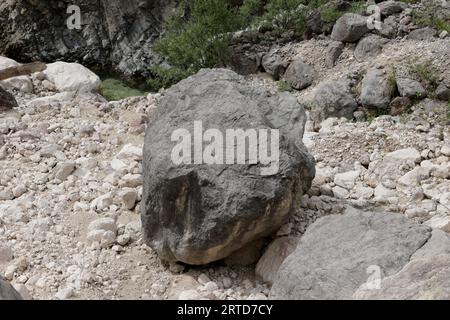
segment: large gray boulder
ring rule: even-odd
[[[311,85],[313,81],[314,73],[314,69],[308,64],[304,62],[300,59],[297,59],[290,64],[286,71],[284,75],[284,79],[290,84],[292,88],[299,90],[305,89]]]
[[[313,158],[308,154],[302,142],[306,117],[304,109],[293,95],[286,93],[271,96],[265,89],[246,86],[235,72],[223,69],[204,70],[182,81],[168,90],[161,99],[154,119],[148,126],[145,137],[143,166],[144,186],[142,205],[142,223],[145,242],[155,250],[163,260],[178,261],[194,265],[204,264],[224,258],[253,241],[274,233],[289,217],[292,211],[299,203],[300,196],[309,189],[315,173]],[[261,170],[268,166],[262,164],[260,157],[257,164],[213,164],[175,164],[171,159],[171,153],[177,143],[170,140],[175,130],[184,128],[192,134],[194,121],[201,121],[204,130],[216,128],[225,135],[225,129],[279,129],[280,138],[279,155],[279,171],[263,176]],[[210,143],[203,143],[204,149]],[[246,160],[249,153],[245,152]]]
[[[331,36],[333,40],[345,42],[356,42],[366,34],[369,30],[367,26],[367,17],[352,13],[346,13],[337,20],[333,28]]]
[[[373,68],[368,71],[364,77],[362,82],[361,93],[360,97],[362,105],[366,107],[380,109],[387,108],[389,105],[395,88],[393,83],[390,82],[388,73],[385,69]]]
[[[371,274],[367,272],[376,268],[380,269],[381,276],[390,276],[401,270],[409,261],[411,255],[424,245],[431,235],[430,228],[419,225],[399,214],[364,212],[353,210],[343,215],[328,216],[318,220],[312,225],[307,230],[296,249],[284,262],[279,271],[271,291],[271,297],[278,299],[351,299],[355,291],[370,279]]]
[[[312,120],[317,124],[330,117],[338,117],[336,118],[344,117],[349,119],[353,119],[353,114],[357,107],[357,103],[351,91],[351,81],[345,77],[334,81],[326,81],[319,84],[314,90],[312,94],[311,109],[310,115]]]
[[[22,298],[18,292],[7,282],[0,277],[0,301],[3,300],[22,300]]]
[[[13,108],[18,107],[18,105],[13,95],[7,91],[5,90],[0,86],[0,112],[8,111],[9,110]]]

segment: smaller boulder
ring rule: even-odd
[[[291,64],[286,71],[284,78],[294,89],[300,90],[304,89],[308,87],[312,84],[314,71],[312,67],[301,60],[298,59],[291,63]]]
[[[397,81],[397,87],[399,92],[402,97],[417,98],[421,99],[426,97],[427,93],[425,89],[420,82],[411,79],[403,78],[397,78],[396,83]]]
[[[43,72],[50,81],[54,83],[57,90],[61,92],[74,91],[86,91],[91,92],[98,91],[102,82],[99,77],[87,68],[77,63],[56,62],[47,65],[47,69]]]
[[[18,107],[18,105],[13,95],[7,91],[5,90],[0,86],[0,112],[4,112]]]
[[[336,64],[336,63],[343,51],[344,45],[342,42],[338,41],[334,41],[328,45],[325,56],[325,63],[328,68],[333,68]]]
[[[394,90],[393,86],[390,82],[386,70],[377,68],[371,68],[367,73],[363,79],[362,83],[361,94],[361,103],[366,107],[371,108],[375,108],[380,109],[387,108],[391,100],[392,95]]]
[[[332,31],[331,37],[333,40],[345,42],[355,42],[359,40],[365,34],[369,31],[367,24],[367,18],[357,14],[351,13],[346,13],[336,21]]]
[[[274,80],[278,80],[282,77],[285,72],[288,65],[288,64],[281,56],[274,52],[269,52],[262,57],[262,66],[266,72],[273,76]]]
[[[448,85],[443,82],[437,87],[435,94],[436,92],[436,97],[437,99],[445,101],[449,101],[450,99],[450,85]]]
[[[382,50],[383,45],[387,42],[387,40],[377,35],[370,35],[365,37],[359,41],[355,49],[354,54],[355,58],[359,61],[364,61],[368,59],[373,58],[380,54]]]
[[[407,37],[407,39],[411,40],[422,41],[428,41],[433,39],[436,33],[436,32],[433,28],[427,27],[419,29],[418,29],[411,31]]]

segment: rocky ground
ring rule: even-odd
[[[140,218],[140,202],[142,195],[142,149],[147,121],[158,107],[157,100],[161,93],[114,102],[107,102],[97,95],[61,90],[61,83],[42,74],[33,74],[30,82],[21,82],[34,89],[13,90],[19,105],[15,110],[0,114],[0,274],[10,281],[25,298],[46,299],[267,299],[270,293],[270,286],[261,280],[263,263],[249,266],[232,266],[223,262],[197,267],[162,262],[154,251],[143,243]],[[272,244],[269,249],[281,256],[282,248],[293,246],[311,223],[320,217],[357,209],[401,214],[425,226],[450,232],[450,105],[428,92],[428,97],[417,97],[406,112],[396,115],[368,115],[358,99],[358,107],[353,110],[354,119],[330,117],[323,121],[309,120],[303,141],[316,161],[316,175],[310,190],[302,199],[302,207],[275,236],[290,243]],[[430,61],[435,69],[440,70],[439,83],[450,78],[450,40],[446,36],[422,40],[399,37],[390,41],[374,56],[356,60],[354,54],[355,44],[346,44],[334,67],[327,66],[328,51],[333,41],[326,37],[278,47],[278,53],[288,61],[295,61],[298,57],[314,68],[314,77],[307,89],[292,92],[307,109],[315,100],[315,91],[324,80],[333,81],[345,77],[353,78],[353,88],[359,89],[367,70],[394,70],[396,78],[411,77],[411,65]],[[246,83],[277,92],[277,83],[266,74],[245,76]]]

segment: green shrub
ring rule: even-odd
[[[426,84],[430,90],[434,91],[437,87],[439,84],[439,77],[440,73],[439,72],[431,63],[432,62],[426,61],[428,62],[413,64],[410,68],[411,73],[413,73],[418,79]]]
[[[284,80],[279,80],[277,84],[278,91],[283,92],[291,92],[293,90],[291,85],[288,81]]]
[[[129,87],[121,81],[117,79],[110,78],[103,80],[100,91],[103,96],[109,101],[115,101],[123,99],[128,97],[135,96],[141,96],[145,95],[145,92],[135,89]]]
[[[431,27],[439,31],[446,31],[450,33],[450,21],[440,18],[437,14],[440,10],[436,2],[431,1],[425,4],[426,6],[424,10],[412,10],[412,16],[413,22],[417,25],[421,27]]]
[[[244,0],[241,6],[231,6],[227,0],[181,0],[181,2],[168,17],[165,26],[166,32],[154,46],[154,50],[165,58],[170,68],[153,68],[153,78],[148,81],[151,88],[156,91],[162,87],[168,87],[202,68],[211,68],[226,65],[229,55],[229,46],[232,32],[249,27],[260,27],[272,31],[275,35],[289,32],[295,37],[302,37],[306,28],[306,16],[311,10],[319,9],[324,19],[328,22],[334,22],[343,14],[330,7],[327,0]],[[351,11],[357,10],[364,1],[354,1]]]
[[[172,69],[158,68],[154,70],[154,79],[149,81],[153,88],[169,86],[186,76],[194,73],[203,68],[211,68],[224,64],[227,56],[230,37],[229,33],[240,28],[242,24],[242,19],[237,9],[232,7],[223,0],[195,0],[191,1],[185,0],[175,9],[166,22],[166,33],[155,45],[154,50],[166,58]],[[251,14],[250,10],[247,14]]]

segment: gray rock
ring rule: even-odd
[[[328,45],[327,50],[325,56],[325,63],[328,68],[333,68],[343,51],[344,45],[342,42],[338,41],[334,41]]]
[[[382,48],[384,44],[385,44],[387,40],[379,36],[375,35],[370,35],[365,37],[359,41],[355,49],[354,54],[355,58],[359,61],[364,61],[370,58],[374,58],[382,52]]]
[[[395,116],[397,116],[406,112],[407,112],[412,105],[412,101],[410,98],[406,97],[396,97],[391,101],[390,106],[390,115]]]
[[[161,99],[154,119],[149,123],[146,134],[144,148],[143,172],[144,186],[142,202],[142,223],[145,242],[155,250],[163,260],[178,261],[195,265],[204,264],[224,258],[251,242],[274,233],[289,217],[293,209],[299,205],[300,195],[308,190],[315,173],[314,162],[302,143],[306,115],[303,107],[299,105],[296,98],[289,94],[271,95],[262,88],[250,87],[240,82],[241,78],[232,71],[222,69],[204,70],[170,88]],[[216,128],[222,132],[226,129],[273,129],[280,128],[279,171],[271,175],[261,176],[261,169],[268,166],[259,163],[255,165],[193,164],[176,165],[171,159],[171,154],[176,143],[170,140],[174,130],[184,128],[192,134],[194,121],[202,120],[204,129]]]
[[[284,79],[290,84],[292,88],[299,90],[305,89],[311,85],[313,81],[313,77],[314,71],[312,67],[301,60],[297,59],[290,64],[286,71],[284,75]]]
[[[5,90],[0,86],[0,112],[2,112],[10,110],[18,107],[18,105],[13,95],[7,91]]]
[[[433,28],[427,27],[419,29],[418,29],[411,31],[407,37],[410,40],[424,41],[431,40],[434,38],[436,32]]]
[[[404,78],[396,78],[397,86],[399,92],[402,97],[417,98],[424,98],[428,95],[425,89],[420,82],[419,82],[415,80]]]
[[[353,114],[357,107],[357,103],[351,91],[351,81],[345,78],[342,78],[336,81],[326,81],[321,83],[314,89],[310,115],[312,120],[317,124],[328,118],[335,117],[345,117],[352,120]]]
[[[436,97],[441,100],[445,101],[449,101],[450,99],[450,86],[446,85],[443,81],[438,87],[436,90]]]
[[[22,300],[22,298],[18,292],[7,282],[0,277],[0,301],[3,300]]]
[[[255,272],[257,276],[265,282],[272,285],[276,277],[278,271],[284,260],[294,251],[298,241],[298,239],[291,237],[282,237],[276,239],[269,245],[261,258],[257,263]]]
[[[385,69],[371,68],[367,73],[363,79],[362,83],[361,94],[361,102],[363,106],[371,108],[376,108],[380,109],[388,107],[392,97],[393,89],[392,85],[389,81],[387,73]]]
[[[333,40],[345,42],[354,42],[358,41],[361,37],[369,31],[367,24],[367,18],[357,14],[351,13],[346,13],[336,21],[332,31],[331,37]]]
[[[429,258],[412,260],[398,273],[389,277],[382,279],[381,284],[381,288],[376,290],[368,290],[364,288],[360,288],[353,296],[354,299],[381,300],[450,300],[450,267],[450,255],[446,255],[434,256]]]
[[[262,59],[262,66],[266,72],[273,76],[274,80],[279,80],[283,75],[285,72],[288,65],[288,63],[279,55],[275,52],[271,51],[263,56]]]
[[[370,276],[367,272],[368,268],[375,266],[380,269],[383,276],[390,276],[401,270],[409,261],[411,255],[424,245],[431,235],[430,229],[415,223],[400,214],[364,212],[353,210],[343,215],[328,216],[318,220],[307,229],[296,250],[285,260],[280,269],[271,291],[271,297],[277,299],[351,299],[353,294]]]
[[[406,3],[398,1],[384,1],[382,2],[377,4],[380,10],[382,17],[386,17],[392,15],[400,13],[407,8],[409,7]]]
[[[437,229],[433,229],[431,238],[427,242],[423,247],[418,250],[412,255],[411,260],[431,258],[439,255],[446,254],[450,255],[450,238],[449,234],[441,230]]]

